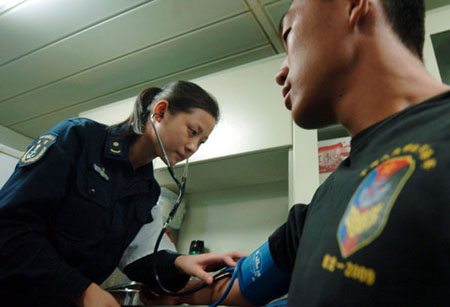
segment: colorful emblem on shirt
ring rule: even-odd
[[[56,142],[57,135],[53,134],[46,134],[39,137],[35,143],[23,154],[19,161],[19,166],[21,167],[29,165],[34,163],[41,159],[50,147],[52,145]]]
[[[338,227],[337,237],[342,256],[347,257],[370,243],[380,235],[386,224],[391,210],[401,190],[411,175],[415,168],[415,160],[410,156],[400,156],[383,162],[369,173],[360,185],[350,201]]]

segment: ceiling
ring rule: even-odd
[[[177,79],[191,79],[283,52],[282,44],[277,34],[279,20],[290,4],[289,0],[115,0],[29,0],[15,1],[16,6],[0,8],[0,124],[23,135],[34,138],[64,118],[76,116],[83,111],[134,96],[143,88],[150,85],[160,86]]]
[[[426,10],[430,10],[436,8],[446,5],[448,5],[450,4],[449,0],[425,0]]]
[[[143,88],[152,85],[161,86],[173,80],[194,78],[284,52],[277,32],[279,21],[292,0],[99,0],[2,0],[0,4],[0,125],[30,138],[34,138],[64,118],[75,116],[84,111],[134,96]],[[426,1],[429,9],[448,4],[448,0]]]

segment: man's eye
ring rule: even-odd
[[[285,44],[287,41],[287,39],[290,32],[291,28],[289,28],[283,33],[282,38],[282,39],[284,42]]]

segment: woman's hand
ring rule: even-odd
[[[210,285],[213,281],[213,277],[207,272],[212,271],[216,271],[221,268],[226,266],[231,267],[235,267],[239,259],[248,255],[243,253],[237,252],[228,252],[220,254],[213,253],[209,253],[198,255],[182,255],[176,258],[175,265],[180,272],[184,273],[191,276],[195,276],[204,282]]]
[[[80,307],[120,307],[120,305],[116,299],[108,292],[104,290],[95,283],[91,283],[90,285],[76,302],[76,305]]]

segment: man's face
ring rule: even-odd
[[[345,12],[345,0],[294,0],[290,8],[284,17],[282,23],[282,37],[287,55],[276,77],[277,83],[283,87],[282,93],[285,100],[285,106],[292,111],[292,117],[299,126],[306,128],[317,128],[332,124],[336,121],[333,111],[334,105],[343,91],[342,76],[348,66],[349,56],[346,46],[345,39],[348,29]]]

